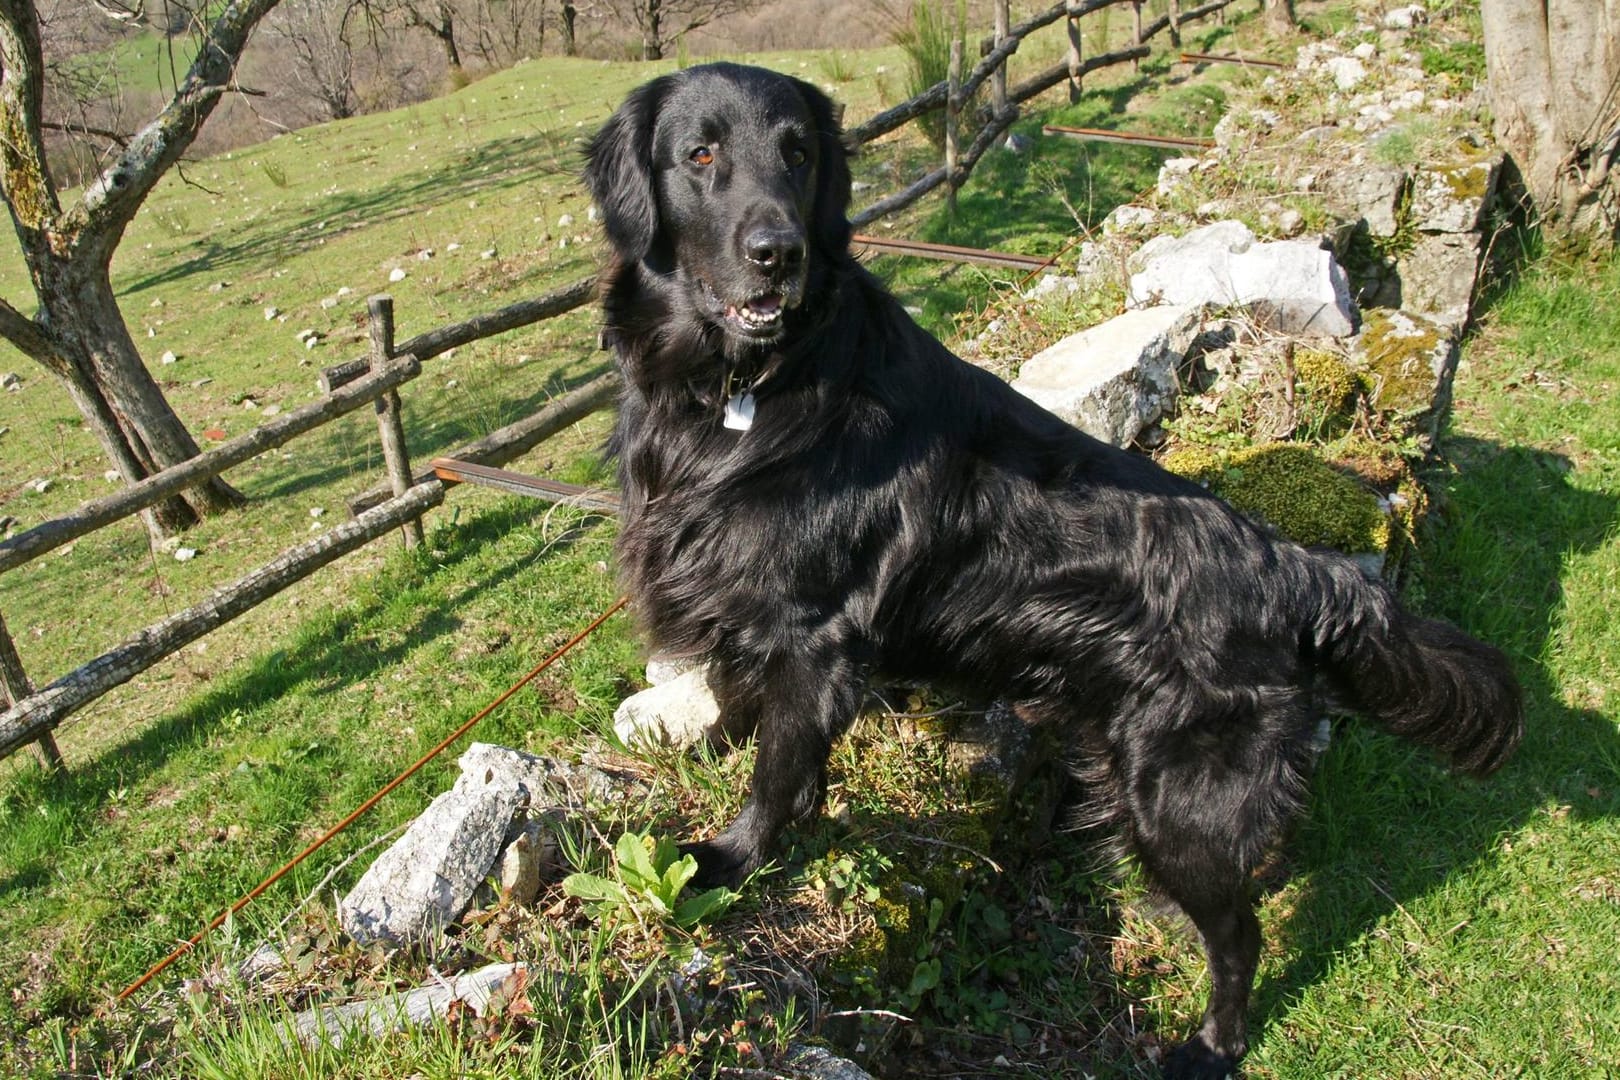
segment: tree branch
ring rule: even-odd
[[[47,332],[36,322],[23,315],[7,302],[0,298],[0,335],[20,351],[45,365],[53,371],[61,372],[62,362]]]
[[[80,203],[67,213],[71,225],[82,231],[86,239],[103,247],[109,256],[124,228],[160,178],[184,153],[224,93],[233,88],[236,66],[254,27],[279,0],[231,0],[207,30],[200,51],[167,106],[129,141],[120,155],[86,189]]]

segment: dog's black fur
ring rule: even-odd
[[[1251,870],[1301,805],[1319,706],[1328,693],[1477,774],[1496,769],[1521,736],[1520,693],[1504,656],[1447,625],[1411,616],[1346,558],[1279,540],[1188,481],[1083,434],[943,348],[849,254],[849,171],[833,104],[809,84],[755,68],[712,64],[660,78],[634,91],[589,145],[587,177],[615,254],[603,281],[604,326],[625,381],[615,436],[624,509],[617,555],[647,635],[661,649],[706,660],[729,733],[758,733],[752,793],[738,817],[714,839],[693,845],[704,881],[735,883],[763,862],[782,828],[817,809],[829,747],[853,723],[872,675],[966,684],[1019,703],[1022,713],[1062,727],[1095,812],[1203,933],[1213,989],[1201,1029],[1167,1063],[1173,1076],[1224,1076],[1246,1050],[1245,1013],[1261,942],[1249,892]],[[723,427],[724,406],[748,395],[758,404],[751,429]]]

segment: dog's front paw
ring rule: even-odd
[[[735,889],[762,863],[762,856],[745,845],[729,840],[725,833],[711,840],[680,845],[681,855],[691,855],[697,860],[698,870],[691,883],[696,888],[725,887]]]
[[[1238,1075],[1237,1057],[1214,1049],[1200,1038],[1195,1037],[1175,1048],[1165,1059],[1162,1068],[1166,1080],[1224,1080]]]

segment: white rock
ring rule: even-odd
[[[177,363],[178,357],[174,351],[170,350],[166,350],[160,357],[160,362],[165,365]]]
[[[1428,22],[1428,11],[1422,4],[1412,4],[1404,7],[1396,8],[1385,13],[1383,23],[1386,28],[1393,29],[1412,29]]]
[[[31,482],[29,486],[38,494],[44,494],[52,487],[52,480],[49,478],[40,478]]]
[[[1162,234],[1151,239],[1128,258],[1126,267],[1132,271],[1128,301],[1132,307],[1143,307],[1159,302],[1175,305],[1231,302],[1229,264],[1232,256],[1248,249],[1256,241],[1253,233],[1239,221],[1220,221],[1194,230],[1180,237]]]
[[[334,308],[338,305],[338,300],[334,297],[326,297],[321,299],[320,305],[323,310],[330,310]]]
[[[1158,219],[1158,212],[1151,208],[1122,203],[1106,216],[1103,223],[1103,232],[1109,234],[1121,230],[1152,225]]]
[[[565,213],[559,216],[557,223],[559,228],[564,228],[571,227],[574,223],[574,218],[571,214]]]
[[[1342,56],[1329,59],[1324,66],[1330,74],[1339,90],[1347,92],[1353,90],[1367,78],[1367,70],[1361,61],[1353,57]]]
[[[21,389],[22,383],[21,377],[16,372],[8,372],[0,376],[0,388],[10,391],[16,391]]]
[[[396,267],[389,273],[388,280],[391,282],[398,282],[403,280],[408,276],[406,271],[402,268]]]
[[[1050,411],[1097,438],[1119,446],[1129,445],[1145,426],[1157,419],[1177,394],[1175,371],[1199,329],[1202,309],[1195,305],[1174,305],[1131,311],[1052,345],[1024,363],[1011,386]]]
[[[1141,247],[1127,263],[1140,269],[1129,278],[1128,305],[1140,308],[1155,304],[1233,306],[1244,307],[1282,332],[1332,336],[1354,333],[1356,315],[1346,276],[1328,251],[1307,240],[1255,243],[1253,235],[1241,222],[1217,222],[1181,237],[1158,236]]]
[[[1157,191],[1160,196],[1168,196],[1186,180],[1198,163],[1198,159],[1189,157],[1170,158],[1162,163],[1157,179]]]
[[[641,743],[656,746],[690,747],[704,741],[718,741],[720,734],[720,710],[707,681],[706,672],[700,667],[626,698],[614,712],[614,730],[628,747]]]
[[[266,306],[263,310],[263,314],[265,321],[272,321],[282,314],[280,309],[274,306]]]
[[[464,913],[476,889],[491,868],[519,808],[528,794],[508,775],[489,769],[464,771],[450,790],[437,796],[397,842],[379,857],[338,905],[339,920],[347,933],[363,945],[378,941],[399,945],[425,942]]]
[[[178,547],[173,553],[173,557],[176,561],[183,562],[190,561],[196,557],[197,553],[196,549],[188,547]]]
[[[1374,58],[1377,54],[1378,50],[1376,45],[1371,42],[1363,42],[1352,49],[1351,55],[1357,59],[1364,61],[1368,61]]]

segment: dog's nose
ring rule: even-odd
[[[804,259],[804,239],[799,231],[789,228],[764,226],[756,228],[747,234],[743,241],[747,259],[764,270],[793,269]]]

